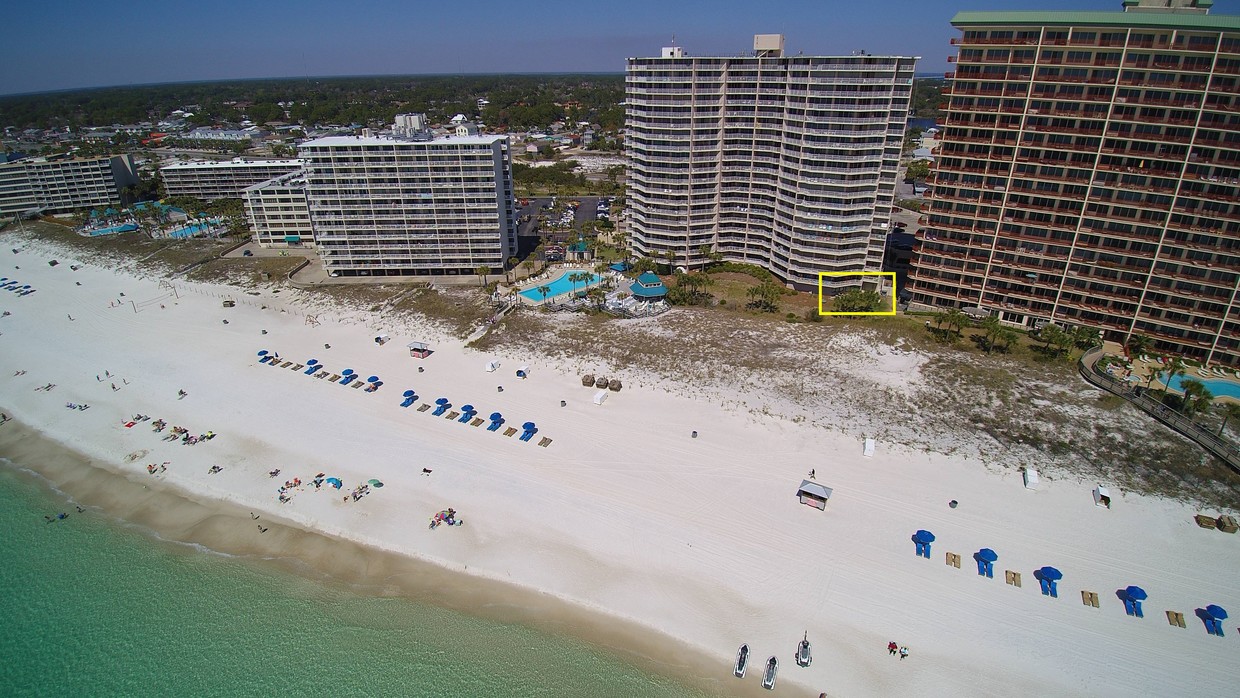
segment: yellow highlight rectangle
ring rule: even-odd
[[[866,271],[851,271],[849,272],[819,272],[818,277],[818,314],[824,316],[893,316],[897,315],[896,304],[896,272]],[[890,311],[850,312],[823,311],[823,278],[828,276],[840,277],[845,276],[889,276],[891,281],[890,285],[892,304]]]

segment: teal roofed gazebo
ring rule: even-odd
[[[634,297],[644,300],[662,299],[666,294],[666,289],[662,281],[653,272],[643,272],[630,287],[630,291]]]

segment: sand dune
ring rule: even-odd
[[[863,459],[861,443],[821,429],[692,399],[624,374],[626,388],[596,407],[576,376],[543,357],[475,353],[413,318],[400,323],[359,312],[318,311],[318,326],[306,324],[306,304],[288,292],[250,296],[231,288],[176,282],[175,288],[87,264],[72,272],[64,255],[30,243],[0,271],[38,289],[29,297],[0,292],[0,307],[13,313],[0,321],[0,403],[43,433],[138,479],[150,478],[322,533],[542,592],[640,624],[718,658],[718,676],[727,679],[735,647],[747,641],[758,658],[781,656],[779,693],[843,695],[1184,694],[1230,687],[1235,627],[1224,640],[1207,636],[1192,611],[1211,603],[1240,608],[1232,577],[1240,565],[1238,537],[1196,528],[1188,508],[1168,501],[1119,495],[1111,510],[1094,507],[1087,483],[1047,480],[1037,492],[1023,489],[1018,474],[990,473],[982,463],[879,444],[875,457]],[[549,448],[397,406],[407,388],[428,402],[440,397],[503,414],[512,427],[533,420]],[[301,364],[316,357],[334,374],[348,367],[385,382],[373,395],[257,361],[260,348]],[[192,447],[162,440],[147,422],[123,426],[137,412],[219,437]],[[809,469],[836,491],[825,513],[797,504],[794,490]],[[1126,617],[1114,590],[1138,583],[1151,594],[1142,621]],[[1059,599],[1041,597],[1031,571],[1052,564],[1064,571]],[[983,546],[999,552],[996,580],[978,578],[970,555]],[[909,536],[921,527],[937,534],[931,560],[915,558]],[[428,517],[449,505],[462,514],[464,526],[428,530]],[[796,644],[806,630],[814,644],[815,663],[804,670],[791,662]],[[429,337],[436,352],[426,360],[411,359],[404,344]],[[305,486],[320,471],[344,480],[342,492]],[[355,503],[341,497],[372,477],[386,484]],[[277,500],[276,487],[295,476],[304,482],[286,505]],[[1170,627],[1162,614],[1167,608],[1185,613],[1188,629]],[[889,639],[911,648],[903,662],[884,651]],[[1002,570],[1022,571],[1024,588],[1004,585]],[[1101,609],[1081,605],[1081,589],[1099,593]],[[963,555],[962,570],[943,564],[948,550]],[[148,477],[145,466],[167,462],[167,473]],[[885,364],[875,380],[899,383]],[[384,347],[372,342],[379,330],[393,335]],[[532,368],[527,381],[513,374],[524,363]],[[220,307],[225,294],[240,301],[234,309]],[[495,374],[483,369],[492,358],[502,362]],[[66,409],[66,402],[91,404],[86,411]],[[755,666],[744,685],[758,682]]]

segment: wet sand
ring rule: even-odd
[[[11,419],[0,427],[0,456],[12,462],[12,467],[28,470],[88,511],[79,514],[70,510],[70,516],[100,515],[134,526],[163,541],[201,547],[214,552],[240,557],[323,583],[340,585],[357,594],[407,598],[495,622],[521,624],[554,634],[571,637],[601,649],[646,672],[665,676],[692,688],[716,695],[743,696],[770,695],[751,681],[731,681],[730,668],[671,639],[627,621],[561,601],[552,596],[418,560],[300,528],[265,512],[255,522],[251,513],[224,501],[197,498],[164,480],[127,475],[55,441],[16,419],[10,409],[3,410]],[[256,531],[259,524],[269,529],[264,535]],[[789,684],[783,694],[796,689]]]

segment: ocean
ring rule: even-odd
[[[84,513],[41,478],[0,458],[0,561],[0,612],[5,627],[0,639],[0,696],[28,696],[486,696],[699,697],[705,694],[629,665],[604,649],[523,625],[496,622],[405,598],[364,593],[341,582],[295,574],[262,559],[225,555],[167,540],[89,507]],[[69,518],[48,523],[43,517],[67,511]]]

